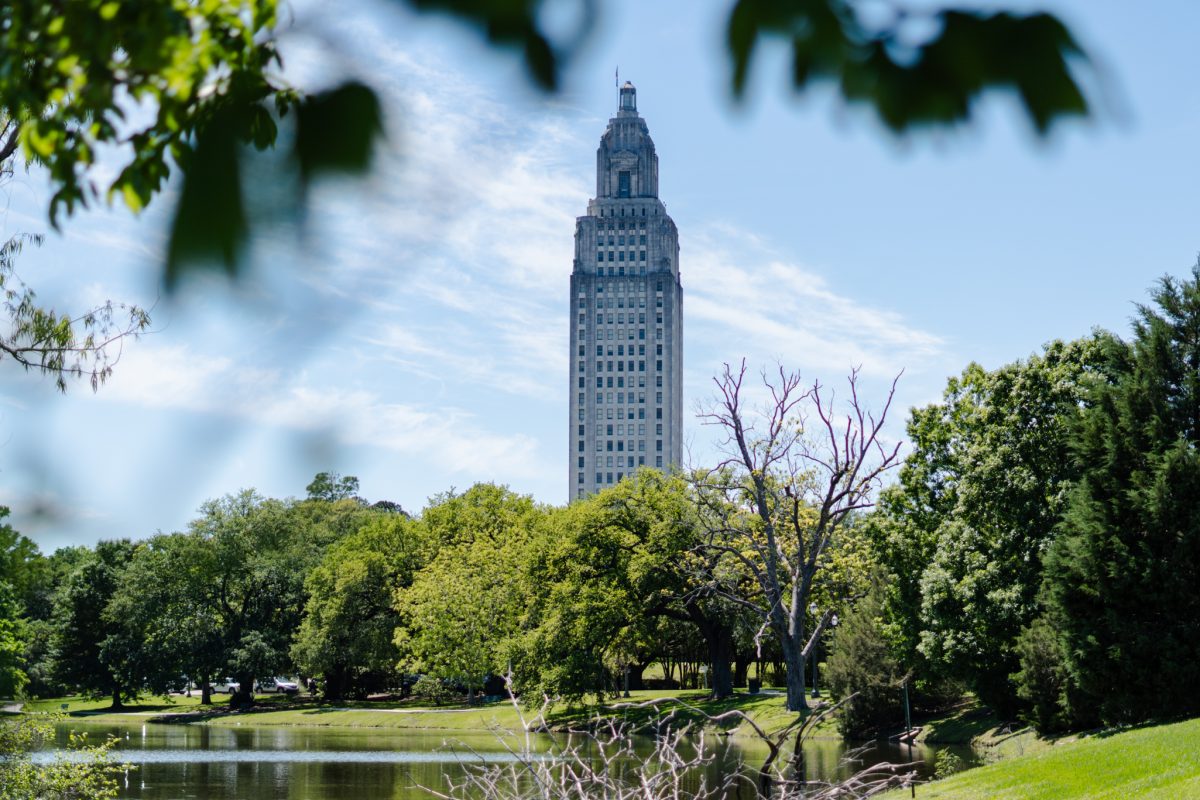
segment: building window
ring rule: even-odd
[[[656,435],[662,436],[662,424],[657,422],[656,427]]]
[[[664,418],[662,416],[662,409],[657,407],[656,412],[656,419],[662,420],[660,419]]]
[[[578,435],[580,436],[584,436],[585,434],[585,426],[583,425],[579,425],[578,428]]]
[[[638,465],[640,466],[644,466],[645,464],[645,459],[643,456],[639,456],[638,459]]]
[[[630,171],[619,171],[618,176],[618,197],[625,198],[630,197],[631,179]]]
[[[582,484],[584,483],[584,473],[579,471],[577,479],[577,483]],[[582,467],[582,462],[579,466]]]
[[[603,474],[597,471],[596,476],[596,484],[598,484],[602,483],[603,478]]]
[[[661,404],[662,402],[662,393],[657,391],[656,396],[656,403]],[[661,411],[661,408],[657,410]]]
[[[656,460],[655,466],[659,468],[663,467],[662,457],[660,456],[656,456],[655,462]]]
[[[579,452],[583,452],[585,448],[585,441],[583,440],[579,440],[578,443],[578,450]]]
[[[585,378],[581,376],[581,377],[578,378],[578,388],[585,388]]]

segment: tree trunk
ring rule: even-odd
[[[731,670],[731,662],[733,658],[734,645],[731,631],[723,624],[715,623],[712,627],[712,636],[706,635],[709,652],[709,667],[711,678],[711,695],[713,699],[722,699],[733,695],[733,678]]]
[[[201,694],[201,705],[212,705],[211,692],[210,676],[206,674],[200,676]]]
[[[634,664],[629,666],[629,688],[634,691],[645,689],[643,673],[650,664]]]
[[[805,665],[801,646],[797,645],[794,639],[789,635],[780,637],[786,671],[787,709],[791,711],[802,711],[809,708],[805,697]]]
[[[749,667],[751,662],[751,657],[747,655],[736,654],[734,658],[733,687],[746,687],[747,685]]]
[[[111,710],[119,710],[124,708],[121,693],[120,687],[115,686],[112,690],[112,703]]]

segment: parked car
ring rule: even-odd
[[[211,683],[212,691],[216,693],[221,693],[234,694],[239,690],[240,684],[227,678],[223,678]]]
[[[278,677],[273,678],[263,678],[258,681],[258,691],[265,693],[278,693],[293,694],[298,693],[299,689],[297,683],[286,678]]]

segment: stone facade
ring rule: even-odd
[[[586,215],[577,218],[574,263],[570,284],[571,356],[569,498],[582,497],[612,485],[641,466],[670,469],[682,461],[682,290],[680,282],[678,230],[658,197],[658,158],[645,121],[637,114],[636,89],[627,81],[621,89],[617,115],[609,121],[597,152],[596,197],[589,202]]]

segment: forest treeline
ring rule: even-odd
[[[0,694],[45,696],[81,691],[123,700],[230,677],[248,689],[231,702],[247,702],[255,679],[284,673],[314,678],[329,699],[394,691],[418,675],[475,694],[505,674],[523,696],[579,698],[641,687],[651,665],[661,685],[702,685],[726,696],[753,674],[781,684],[803,655],[824,661],[824,682],[842,697],[857,692],[842,719],[847,735],[864,736],[898,721],[900,682],[907,681],[917,703],[932,705],[972,693],[1004,719],[1025,719],[1045,731],[1173,718],[1200,712],[1195,686],[1200,669],[1200,260],[1186,279],[1164,278],[1136,310],[1128,339],[1100,330],[990,371],[974,363],[948,382],[941,402],[910,411],[904,457],[882,490],[876,481],[891,464],[885,451],[870,470],[857,461],[769,458],[772,430],[787,447],[805,441],[779,405],[780,426],[741,426],[744,457],[692,475],[643,471],[610,489],[562,507],[539,504],[502,486],[483,484],[433,497],[419,514],[359,498],[356,479],[321,472],[301,499],[271,499],[248,490],[207,502],[185,531],[61,549],[48,556],[10,526],[0,525]],[[781,596],[803,597],[798,619],[774,618],[766,567],[773,565]],[[741,375],[727,373],[725,386],[736,419]],[[856,480],[852,503],[821,504]],[[813,567],[794,571],[795,553]]]

